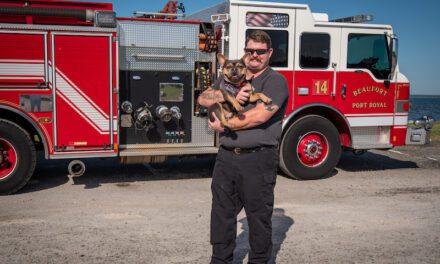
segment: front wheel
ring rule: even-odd
[[[309,180],[325,178],[329,176],[339,161],[340,157],[342,151],[338,131],[334,125],[326,118],[319,116],[312,115],[303,117],[294,122],[288,129],[283,138],[281,145],[280,157],[281,161],[280,166],[283,171],[290,177],[301,180]]]
[[[34,171],[36,163],[36,152],[35,147],[27,132],[20,127],[7,121],[0,120],[0,194],[10,194],[16,192],[26,184],[32,175]]]

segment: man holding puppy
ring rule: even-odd
[[[209,127],[220,133],[220,147],[213,172],[212,183],[211,242],[213,249],[211,263],[232,263],[235,244],[237,224],[237,215],[244,206],[249,226],[249,239],[251,250],[249,254],[249,263],[266,263],[271,259],[272,245],[272,225],[271,220],[274,202],[274,190],[279,160],[278,146],[281,135],[281,126],[286,108],[288,96],[288,86],[284,77],[269,67],[269,61],[273,51],[271,47],[271,40],[268,34],[260,30],[255,30],[247,37],[245,51],[252,55],[247,65],[246,80],[252,80],[252,85],[256,92],[261,92],[272,99],[272,105],[266,105],[262,103],[247,104],[251,91],[249,87],[245,86],[237,93],[236,98],[245,108],[239,115],[228,120],[228,130],[223,127],[218,118],[213,121],[209,121]],[[224,100],[220,91],[215,89],[207,89],[198,99],[200,104],[207,107]],[[221,78],[214,84],[214,88],[218,88]]]

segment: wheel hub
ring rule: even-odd
[[[316,132],[312,132],[305,135],[300,139],[297,150],[298,156],[300,160],[304,165],[312,167],[317,166],[323,162],[327,158],[328,152],[328,143],[326,138],[321,134]]]
[[[305,145],[304,151],[307,158],[314,159],[319,158],[319,155],[321,155],[322,146],[321,146],[320,142],[317,141],[313,139],[314,140],[309,140]]]
[[[5,140],[0,138],[0,180],[1,180],[9,176],[15,168],[17,161],[17,154],[13,146],[9,142]]]

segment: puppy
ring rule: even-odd
[[[260,100],[266,104],[271,104],[272,100],[262,93],[254,93],[251,84],[246,81],[246,72],[247,70],[246,65],[249,61],[252,54],[246,53],[240,60],[229,60],[222,54],[218,54],[217,58],[222,69],[223,79],[219,88],[223,96],[225,101],[221,103],[216,103],[208,108],[208,114],[212,123],[215,120],[212,114],[213,112],[217,116],[224,127],[227,128],[227,120],[233,117],[243,110],[243,106],[237,101],[236,96],[241,89],[246,86],[251,88],[251,94],[248,102],[252,103]]]

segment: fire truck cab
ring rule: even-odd
[[[269,65],[285,76],[289,86],[290,97],[283,126],[283,133],[280,143],[281,167],[288,176],[299,179],[318,179],[330,175],[337,164],[343,149],[362,151],[370,149],[387,149],[413,141],[419,145],[429,140],[429,134],[423,128],[407,134],[409,102],[409,81],[399,70],[397,63],[397,40],[390,26],[330,21],[326,14],[313,14],[307,5],[231,0],[177,20],[174,14],[139,13],[141,17],[128,18],[116,17],[111,4],[56,0],[0,0],[0,194],[13,193],[25,185],[32,175],[36,164],[36,151],[43,151],[46,159],[70,159],[69,172],[73,175],[81,175],[85,169],[81,159],[99,157],[118,157],[124,163],[160,162],[171,156],[215,154],[218,149],[217,135],[207,128],[206,110],[197,105],[197,96],[210,86],[217,74],[216,53],[221,52],[234,59],[243,56],[246,35],[256,29],[265,30],[271,37],[274,51]],[[173,1],[173,10],[185,9]]]

